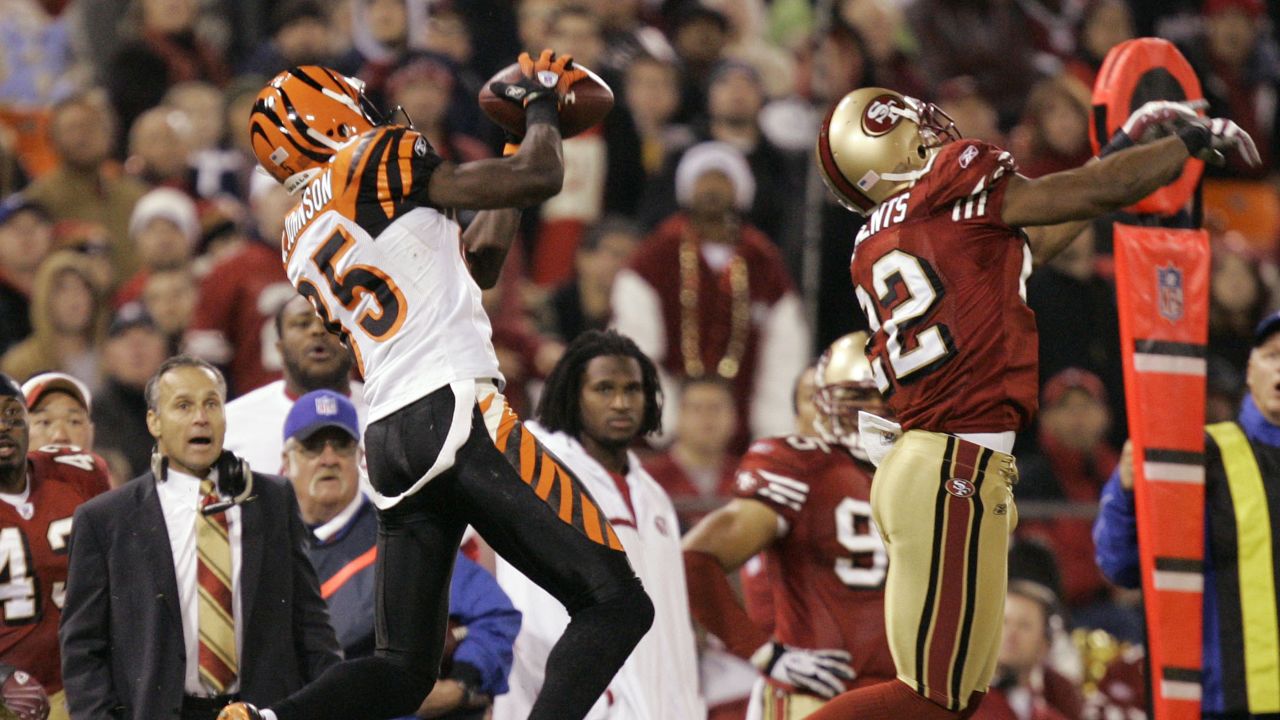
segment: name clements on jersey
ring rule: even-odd
[[[910,198],[909,191],[898,196],[887,200],[881,204],[869,215],[867,220],[857,234],[855,241],[855,247],[870,236],[892,225],[902,222],[905,218]]]
[[[332,200],[332,193],[331,170],[325,170],[321,175],[310,183],[302,193],[299,204],[288,213],[285,219],[285,235],[284,252],[286,259],[292,250],[297,237],[318,212]]]

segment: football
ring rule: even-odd
[[[601,122],[612,108],[614,101],[613,91],[602,79],[588,68],[578,65],[588,75],[573,84],[562,102],[559,113],[562,138],[572,137]],[[487,116],[505,130],[522,137],[525,131],[525,110],[517,104],[498,97],[489,89],[492,82],[514,83],[522,77],[519,64],[511,64],[498,72],[485,82],[479,94],[479,104]]]

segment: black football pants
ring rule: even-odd
[[[457,453],[454,466],[393,507],[379,513],[376,615],[377,650],[374,656],[340,663],[305,688],[271,708],[281,720],[382,720],[414,713],[433,685],[440,666],[448,615],[449,586],[453,564],[464,529],[470,523],[500,555],[564,604],[572,620],[548,657],[544,685],[529,717],[544,720],[570,720],[584,717],[652,623],[653,607],[622,551],[587,536],[581,526],[581,508],[571,523],[562,519],[565,505],[520,477],[522,472],[495,447],[478,410],[473,412],[470,436]],[[431,467],[448,431],[456,398],[447,386],[369,426],[365,439],[371,483],[383,495],[394,496],[407,490]],[[569,491],[580,507],[595,505],[573,475],[554,479],[557,494]],[[509,454],[518,464],[520,447],[525,429],[517,425]],[[538,446],[538,464],[554,460]],[[562,469],[564,464],[553,462],[547,470]]]

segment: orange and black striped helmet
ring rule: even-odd
[[[260,165],[292,193],[315,174],[306,171],[322,167],[351,138],[371,129],[377,124],[370,115],[371,107],[363,93],[363,82],[343,75],[328,68],[313,65],[296,67],[281,73],[271,80],[258,95],[250,117],[250,131],[253,150]]]

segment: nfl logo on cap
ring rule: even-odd
[[[315,397],[315,410],[318,415],[325,416],[335,416],[338,412],[338,405],[336,399],[331,396],[323,395]]]

